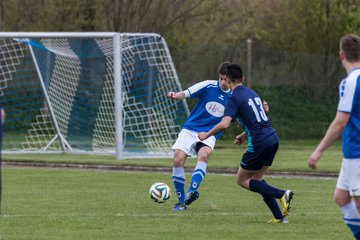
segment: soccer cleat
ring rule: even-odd
[[[293,197],[293,193],[294,194],[291,190],[286,190],[284,194],[280,200],[281,205],[281,209],[283,216],[284,217],[288,215],[290,211],[290,202]]]
[[[193,202],[199,198],[199,193],[198,191],[194,191],[192,192],[188,192],[186,198],[185,203],[186,205],[190,205]]]
[[[178,203],[173,207],[172,211],[175,212],[183,211],[187,209],[187,207],[185,203]]]
[[[267,223],[288,223],[288,222],[287,218],[283,217],[285,218],[279,219],[274,218],[268,221]]]

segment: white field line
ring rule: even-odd
[[[195,217],[218,216],[261,216],[265,215],[262,213],[238,212],[213,212],[201,213],[197,212],[196,214],[179,213],[172,213],[174,212],[166,213],[150,213],[146,214],[134,213],[130,213],[100,214],[93,213],[81,214],[37,214],[31,215],[33,214],[3,214],[0,219],[5,218],[3,219],[10,218],[55,218],[78,217],[108,217],[131,218],[155,217],[184,217],[188,218],[191,215],[191,217]],[[328,215],[332,212],[325,212],[312,212],[312,214],[319,215]],[[332,213],[336,214],[339,212],[335,211]],[[295,213],[290,214],[295,216],[297,214]]]
[[[53,163],[31,162],[13,162],[3,162],[3,167],[21,167],[49,168],[72,169],[78,169],[106,171],[136,172],[163,173],[171,173],[173,168],[167,167],[150,167],[132,166],[110,165],[102,165],[84,164],[62,163]],[[283,178],[289,178],[312,179],[319,179],[330,180],[337,179],[338,174],[332,173],[310,172],[274,172],[270,170],[266,175],[266,177]],[[237,174],[237,170],[231,169],[208,169],[207,172],[208,174],[221,175],[225,175],[233,176]],[[188,173],[192,173],[193,169],[187,168],[184,170]]]

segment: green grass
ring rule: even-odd
[[[60,154],[4,154],[4,161],[50,162],[53,163],[69,163],[92,164],[109,164],[131,166],[146,166],[169,167],[173,166],[171,157],[159,159],[133,159],[115,160],[115,156],[100,156],[82,155]],[[285,141],[280,142],[279,150],[276,156],[271,170],[276,171],[311,171],[307,165],[307,160],[320,140],[297,140]],[[216,146],[215,150],[210,158],[208,166],[209,169],[237,169],[239,165],[241,157],[246,149],[233,144],[231,141],[219,140]],[[341,148],[340,142],[337,142],[325,152],[319,163],[319,167],[317,171],[324,172],[338,172],[340,168],[342,159]],[[196,162],[193,158],[189,158],[186,163],[186,167],[193,168]]]
[[[160,204],[153,203],[148,197],[148,190],[153,182],[164,181],[172,188],[171,173],[138,173],[107,171],[56,169],[16,168],[4,168],[3,173],[3,192],[2,217],[0,221],[0,239],[12,240],[73,239],[102,239],[200,239],[253,239],[284,239],[285,235],[293,240],[314,239],[336,240],[341,239],[351,239],[351,234],[343,223],[341,213],[331,199],[336,180],[307,179],[267,178],[267,182],[281,188],[289,188],[294,190],[295,194],[289,219],[290,224],[270,224],[264,223],[272,217],[259,195],[240,188],[235,184],[235,175],[222,175],[208,174],[201,187],[199,200],[193,203],[186,212],[176,213],[171,212],[171,207],[176,201],[176,197],[172,196],[168,203]]]

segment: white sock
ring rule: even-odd
[[[346,222],[347,220],[356,219],[360,220],[360,213],[358,212],[354,201],[350,201],[349,203],[340,208],[344,215],[344,221]],[[360,222],[357,222],[359,223],[355,225],[360,225]]]

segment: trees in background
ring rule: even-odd
[[[222,61],[236,61],[247,69],[247,61],[246,40],[251,37],[253,50],[252,59],[252,73],[253,84],[271,102],[275,118],[273,122],[280,126],[279,134],[297,136],[322,135],[332,117],[333,110],[330,105],[337,101],[337,82],[344,73],[337,59],[339,37],[350,32],[360,34],[360,0],[203,0],[32,0],[0,0],[0,31],[106,31],[129,32],[155,32],[165,37],[170,49],[182,85],[186,87],[198,81],[217,76],[216,69]],[[318,110],[311,115],[308,110],[312,106],[316,106]],[[298,132],[293,132],[293,127],[286,130],[286,126],[299,126]],[[302,119],[292,115],[295,109],[296,114],[307,117]],[[327,118],[321,120],[321,126],[316,123],[324,114]],[[286,105],[277,95],[286,98]],[[311,123],[306,126],[302,125],[307,121]],[[327,104],[315,105],[322,101]]]
[[[4,0],[0,0],[0,30],[4,28]]]
[[[360,24],[360,0],[260,0],[145,0],[56,0],[0,0],[0,31],[108,31],[131,32],[156,32],[166,37],[170,44],[193,44],[200,48],[207,45],[238,44],[249,38],[253,39],[256,45],[282,50],[315,53],[330,55],[337,51],[339,37],[345,33],[356,32]],[[199,55],[204,50],[199,51]]]
[[[212,14],[217,6],[221,4],[217,1],[195,0],[153,0],[141,1],[137,0],[133,1],[121,0],[106,0],[102,1],[97,1],[98,7],[98,14],[102,17],[98,18],[98,29],[122,32],[156,32],[162,35],[164,35],[175,29],[179,25],[192,25],[202,15]],[[206,10],[203,6],[207,6]]]

